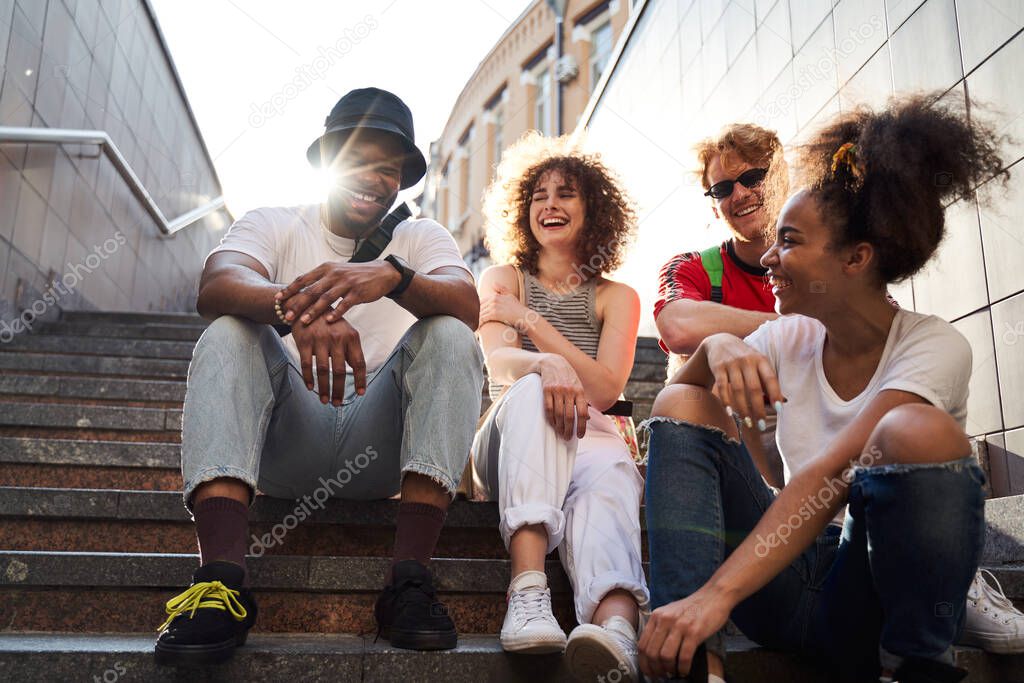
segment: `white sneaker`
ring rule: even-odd
[[[1017,610],[1005,595],[998,581],[990,571],[981,568],[976,575],[970,587],[967,598],[967,608],[965,628],[959,643],[978,647],[988,652],[1004,654],[1020,653],[1024,652],[1024,614]],[[982,576],[987,575],[991,583]]]
[[[566,634],[559,625],[552,612],[550,592],[544,572],[527,570],[513,579],[508,592],[508,606],[500,636],[500,641],[505,651],[536,654],[560,652],[566,647]]]
[[[585,624],[577,626],[572,632],[569,638],[565,656],[569,670],[578,681],[584,681],[588,683],[613,681],[625,683],[636,683],[641,680],[638,665],[637,633],[626,619],[619,616],[612,616],[603,625]]]

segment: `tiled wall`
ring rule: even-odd
[[[0,0],[0,56],[5,57],[0,88],[0,125],[99,130],[107,131],[168,220],[220,196],[220,186],[145,0]],[[58,307],[72,309],[193,311],[196,285],[204,256],[218,241],[231,219],[223,210],[166,239],[113,166],[95,146],[0,144],[0,320],[9,321],[23,309],[36,304],[47,290],[59,295],[44,315],[53,315]],[[62,278],[75,286],[70,290],[50,289],[51,281]]]
[[[970,340],[975,355],[967,430],[973,435],[988,435],[995,493],[1024,492],[1024,162],[1024,2],[1011,0],[648,0],[605,92],[589,122],[590,140],[619,171],[642,206],[640,236],[632,257],[618,276],[637,284],[646,308],[643,333],[655,334],[651,306],[656,294],[657,268],[670,252],[702,248],[728,233],[714,222],[696,179],[686,173],[693,168],[692,144],[731,121],[753,121],[777,130],[784,143],[796,142],[818,123],[856,103],[879,104],[894,93],[917,89],[948,91],[947,97],[968,98],[973,114],[988,118],[1001,133],[1017,139],[1002,146],[1007,166],[1013,166],[1010,187],[996,189],[989,204],[952,205],[948,214],[948,236],[935,260],[922,274],[891,290],[902,305],[949,319]]]

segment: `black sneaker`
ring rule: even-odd
[[[376,603],[374,611],[380,635],[388,638],[394,647],[416,650],[439,650],[454,649],[457,645],[457,631],[445,605],[436,600],[436,593],[429,570],[416,560],[405,560],[396,564],[393,569],[392,583],[384,588]]]
[[[256,620],[257,607],[251,592],[242,587],[245,569],[231,562],[215,561],[200,567],[195,572],[192,585],[185,591],[168,601],[166,607],[168,618],[161,626],[155,649],[157,664],[177,666],[198,666],[219,663],[230,658],[236,647],[245,644],[248,631]]]

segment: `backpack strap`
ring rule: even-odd
[[[383,219],[377,229],[372,232],[354,254],[350,261],[354,263],[366,262],[374,260],[379,256],[391,241],[394,231],[399,224],[411,216],[411,210],[407,203],[403,202]]]
[[[711,283],[711,302],[722,304],[723,299],[722,282],[724,266],[720,251],[721,245],[716,245],[701,251],[700,255],[703,268],[708,275]]]

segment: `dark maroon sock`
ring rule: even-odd
[[[395,542],[391,567],[403,560],[414,559],[425,565],[430,561],[446,517],[446,510],[424,503],[401,502],[399,507]],[[391,583],[391,568],[388,569],[386,583]]]
[[[201,566],[213,561],[226,561],[234,563],[245,569],[246,542],[249,529],[248,508],[245,504],[227,497],[211,497],[203,500],[195,505],[193,509],[198,543],[201,557]],[[248,574],[244,582],[248,585]]]

